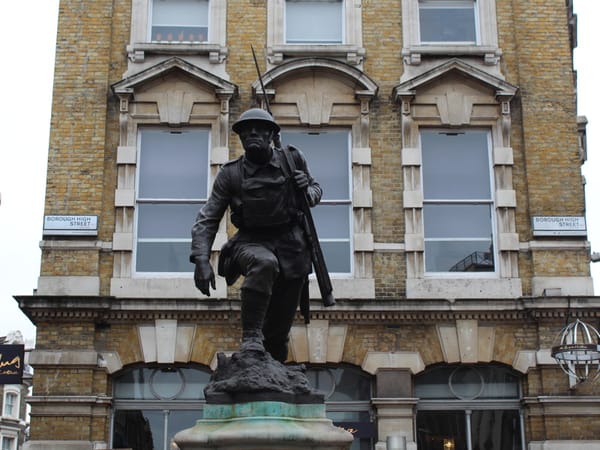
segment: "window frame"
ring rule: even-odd
[[[496,0],[474,0],[476,35],[477,39],[476,43],[448,42],[422,43],[420,36],[420,0],[402,0],[402,25],[403,43],[402,54],[405,66],[420,66],[423,56],[442,57],[457,56],[482,57],[484,66],[496,66],[500,61],[502,52],[498,45],[498,38]]]
[[[207,200],[213,180],[211,174],[211,126],[193,125],[184,127],[180,130],[201,130],[206,131],[207,137],[207,157],[206,176],[207,184],[206,193],[207,197],[203,199],[198,198],[190,199],[181,199],[161,198],[159,199],[147,198],[140,199],[140,162],[142,154],[142,134],[144,130],[153,130],[169,132],[174,130],[164,127],[140,124],[137,128],[137,157],[135,183],[134,217],[133,238],[132,263],[132,278],[171,278],[178,277],[189,278],[193,277],[193,267],[191,263],[189,271],[178,272],[166,271],[157,272],[155,271],[138,271],[137,262],[139,238],[139,224],[140,204],[198,204],[197,211]],[[189,238],[172,239],[148,238],[147,242],[189,242],[191,246],[191,234]],[[193,218],[189,225],[191,230],[193,222]]]
[[[363,47],[362,34],[362,19],[361,8],[357,8],[353,0],[342,0],[342,43],[286,43],[286,0],[267,0],[267,49],[268,63],[273,66],[281,64],[288,58],[303,57],[321,57],[337,58],[343,60],[350,65],[361,66],[366,52]]]
[[[2,411],[2,416],[12,418],[19,418],[20,410],[20,393],[18,389],[10,388],[6,384],[3,398]],[[7,412],[7,406],[10,406],[11,410]],[[7,401],[10,397],[13,401],[11,402]]]
[[[205,398],[199,399],[190,399],[162,398],[156,394],[154,399],[120,399],[116,394],[117,381],[113,378],[113,398],[110,419],[110,439],[111,447],[114,443],[115,433],[115,419],[117,411],[153,411],[162,412],[163,416],[163,428],[165,448],[168,448],[168,436],[166,432],[168,428],[168,421],[170,413],[174,411],[195,411],[199,413],[197,419],[201,419],[206,402]],[[128,371],[133,371],[141,369],[148,369],[154,371],[162,369],[177,370],[183,368],[192,368],[210,374],[209,368],[197,364],[189,365],[185,365],[177,364],[173,365],[163,364],[151,364],[151,365],[128,367],[116,374],[115,378],[123,374]]]
[[[15,436],[3,435],[2,434],[1,439],[2,450],[16,450],[17,437]],[[5,442],[8,442],[8,447],[5,446]]]
[[[425,229],[425,219],[423,225],[424,254],[423,257],[423,273],[425,278],[449,278],[453,279],[464,278],[498,278],[499,274],[498,233],[497,224],[494,175],[493,158],[493,153],[492,130],[484,127],[473,127],[471,126],[458,129],[441,127],[420,127],[418,132],[419,140],[419,150],[423,156],[423,151],[421,135],[423,130],[443,133],[447,132],[451,134],[460,133],[467,133],[470,131],[484,131],[486,134],[489,189],[490,193],[489,199],[462,199],[458,200],[450,199],[427,199],[425,196],[425,180],[423,172],[424,162],[420,165],[421,181],[421,188],[423,199],[423,216],[425,216],[425,206],[429,204],[444,205],[489,205],[491,222],[490,226],[492,234],[492,254],[494,265],[493,271],[471,272],[467,271],[463,272],[446,271],[444,272],[428,271],[427,266],[426,243],[442,239],[430,238],[426,238],[427,232]],[[443,241],[454,241],[479,240],[481,239],[461,238],[452,239],[450,238],[444,238]]]
[[[192,56],[201,56],[208,57],[208,61],[212,64],[221,64],[225,61],[227,54],[227,36],[226,32],[227,6],[226,1],[208,0],[207,35],[206,40],[201,42],[179,41],[168,42],[167,41],[151,41],[152,17],[151,13],[153,0],[133,0],[131,16],[130,42],[126,49],[128,54],[128,68],[131,73],[143,70],[145,66],[138,64],[145,62],[147,55],[158,55],[166,60],[174,54],[185,57]]]
[[[352,165],[352,131],[350,128],[338,127],[328,127],[324,129],[316,131],[303,127],[287,127],[283,126],[281,131],[282,137],[287,133],[319,134],[323,132],[344,132],[347,136],[347,155],[348,199],[332,199],[334,200],[321,199],[320,204],[314,207],[332,205],[330,206],[341,205],[348,206],[348,222],[349,226],[347,239],[341,238],[319,238],[319,243],[330,242],[339,242],[348,241],[349,251],[349,272],[339,272],[329,271],[330,276],[341,279],[346,278],[353,278],[355,273],[354,255],[355,251],[354,244],[354,238],[353,207],[354,203],[353,194]],[[300,148],[306,158],[309,168],[313,167],[306,153],[301,146]],[[311,170],[311,175],[315,176],[316,181],[321,183],[321,180]],[[317,276],[312,272],[308,277],[313,279]]]
[[[430,367],[416,377],[414,381],[414,388],[417,389],[419,375],[425,375],[428,371],[440,368],[454,369],[453,373],[459,369],[467,367],[475,369],[499,369],[509,371],[517,378],[516,385],[518,392],[517,397],[504,399],[479,399],[475,398],[471,399],[460,399],[452,389],[450,380],[452,376],[451,374],[448,380],[448,386],[457,398],[455,399],[446,398],[432,399],[423,399],[419,398],[416,405],[415,426],[416,426],[419,412],[431,412],[450,413],[463,412],[463,417],[466,421],[465,426],[465,431],[466,435],[472,431],[471,413],[475,411],[517,411],[519,418],[519,437],[521,450],[527,449],[524,434],[524,420],[522,406],[521,404],[523,396],[522,386],[520,381],[521,377],[513,370],[498,364],[449,364],[444,367],[440,365]],[[470,443],[470,436],[466,436],[469,443]],[[420,435],[416,435],[417,443]]]

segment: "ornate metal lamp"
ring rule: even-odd
[[[577,319],[561,330],[557,339],[557,345],[553,346],[551,350],[551,355],[558,363],[563,371],[571,377],[574,377],[577,383],[594,380],[600,375],[600,333],[592,326]]]

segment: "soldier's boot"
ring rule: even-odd
[[[265,352],[264,342],[264,338],[262,330],[269,302],[269,295],[247,289],[242,289],[241,294],[241,301],[242,341],[240,351],[256,351]]]

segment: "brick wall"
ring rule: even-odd
[[[129,40],[131,1],[62,0],[60,8],[46,198],[46,214],[99,214],[100,222],[99,239],[110,243],[114,229],[114,194],[116,183],[116,150],[119,144],[119,105],[109,86],[122,79],[127,67],[125,47]],[[508,81],[521,89],[512,104],[513,183],[517,194],[517,229],[522,243],[531,240],[530,220],[532,215],[583,215],[584,207],[578,154],[571,60],[564,2],[551,0],[516,1],[497,0],[499,44],[503,51],[500,69]],[[373,235],[377,243],[403,243],[405,230],[402,199],[401,135],[399,107],[390,95],[402,76],[402,16],[400,0],[362,1],[363,44],[367,52],[363,71],[379,85],[379,93],[370,106],[371,186],[373,193]],[[257,78],[249,44],[254,44],[263,71],[267,13],[265,0],[229,0],[227,22],[227,70],[240,95],[231,102],[231,122],[252,105],[251,85]],[[91,317],[78,322],[50,320],[37,321],[37,348],[43,350],[88,350],[117,352],[124,366],[143,361],[136,323],[116,320],[108,324],[95,324]],[[368,352],[418,351],[427,366],[444,360],[434,321],[407,325],[350,322],[342,361],[359,366]],[[34,395],[112,395],[110,377],[104,369],[84,367],[35,368]],[[41,275],[101,276],[101,295],[108,295],[114,257],[110,251],[70,250],[43,250]],[[548,349],[561,323],[538,324],[534,320],[523,323],[514,320],[506,323],[491,322],[482,324],[496,327],[494,361],[512,365],[516,350]],[[582,276],[590,274],[586,250],[520,252],[519,269],[525,295],[531,294],[531,279],[535,276]],[[38,415],[33,406],[31,439],[74,439],[102,441],[108,440],[108,416],[57,417]],[[527,419],[527,434],[530,439],[595,439],[600,432],[598,419],[582,417],[546,417],[533,415]],[[230,322],[201,323],[194,338],[191,361],[208,365],[217,350],[234,350],[239,344],[238,318],[232,315]],[[374,270],[377,300],[396,300],[405,298],[406,261],[403,253],[375,253]],[[568,379],[557,367],[529,370],[523,384],[525,396],[570,395]],[[230,134],[231,157],[242,153],[236,134]],[[594,387],[583,387],[577,392],[593,394]]]

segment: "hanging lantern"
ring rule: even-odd
[[[569,324],[559,333],[557,345],[553,346],[551,350],[551,355],[558,363],[563,371],[568,375],[575,378],[576,382],[580,382],[596,379],[600,374],[600,333],[592,326],[577,319]]]

